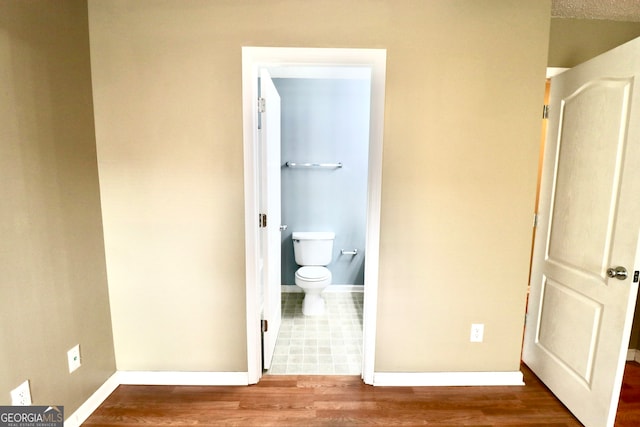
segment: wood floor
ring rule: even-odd
[[[640,426],[640,364],[635,362],[627,362],[620,398],[616,420],[615,427],[636,427]]]
[[[426,425],[437,426],[582,426],[527,368],[522,366],[527,386],[457,387],[375,387],[364,385],[358,376],[265,376],[258,384],[246,387],[160,386],[119,386],[83,425],[90,426],[185,426],[189,425],[210,426],[347,426],[365,425],[390,426]],[[616,427],[640,426],[640,364],[630,363],[627,368]]]

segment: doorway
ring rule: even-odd
[[[262,48],[258,47],[244,47],[242,51],[243,63],[243,123],[245,198],[245,236],[247,345],[248,377],[250,383],[258,382],[262,374],[262,351],[261,332],[265,325],[260,314],[266,309],[262,297],[265,293],[261,264],[265,259],[260,249],[260,191],[258,128],[258,75],[260,69],[280,67],[345,67],[368,68],[371,73],[371,102],[369,126],[369,151],[367,185],[366,239],[365,250],[368,258],[364,268],[364,299],[362,303],[363,330],[362,349],[362,377],[365,383],[373,384],[373,376],[378,276],[380,207],[381,189],[382,147],[386,51],[379,49]]]
[[[281,251],[281,280],[274,285],[282,284],[281,309],[282,316],[273,354],[269,352],[272,338],[263,336],[263,367],[268,374],[319,374],[362,375],[362,309],[364,281],[367,185],[368,170],[371,75],[369,67],[287,67],[268,68],[268,76],[261,74],[260,89],[272,84],[277,93],[265,92],[280,101],[280,141],[267,141],[268,150],[279,150],[280,155],[273,180],[280,183],[279,197],[269,196],[280,200],[282,228],[279,232]],[[299,266],[295,260],[293,238],[297,231],[334,232],[331,260],[327,266],[332,275],[331,283],[323,292],[324,312],[308,317],[301,312],[304,295],[296,285],[295,276]],[[262,121],[268,121],[272,112],[262,108]],[[272,261],[270,257],[268,270],[272,270]]]

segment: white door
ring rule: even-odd
[[[260,233],[261,273],[261,292],[263,297],[262,312],[262,327],[263,369],[269,369],[274,352],[277,338],[281,323],[281,245],[280,224],[281,220],[280,185],[280,97],[267,70],[260,69],[260,143],[259,152],[260,212],[265,215]]]
[[[590,427],[613,426],[621,385],[637,291],[638,241],[640,224],[640,38],[553,78],[551,84],[551,103],[542,179],[540,204],[532,270],[531,287],[522,359],[584,425]],[[620,272],[623,268],[629,273],[626,277]]]

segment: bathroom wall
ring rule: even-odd
[[[332,263],[327,267],[332,271],[332,284],[364,284],[365,235],[366,227],[369,122],[370,100],[370,80],[350,79],[333,79],[275,78],[274,83],[281,97],[282,121],[281,162],[283,166],[281,175],[282,223],[289,226],[282,234],[282,283],[292,285],[297,264],[295,263],[291,235],[293,231],[334,231],[336,235]],[[328,163],[341,162],[344,167],[336,169],[313,169],[289,168],[283,165],[288,161],[299,162]],[[342,248],[359,251],[356,256],[340,254]]]

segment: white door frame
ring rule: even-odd
[[[383,129],[386,68],[386,49],[283,48],[265,47],[242,47],[243,128],[245,215],[246,310],[247,332],[247,364],[249,384],[257,383],[262,375],[259,293],[259,261],[258,197],[259,193],[257,167],[258,163],[257,138],[258,119],[257,108],[259,67],[301,66],[366,67],[371,69],[371,106],[369,148],[367,226],[366,236],[365,291],[363,310],[363,357],[362,376],[365,383],[373,385],[374,369],[379,252]]]

